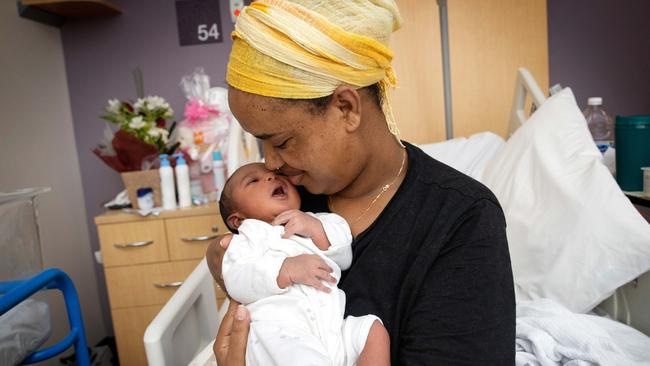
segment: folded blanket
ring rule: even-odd
[[[650,365],[650,338],[635,329],[610,319],[593,315],[573,313],[556,302],[546,299],[517,303],[516,336],[516,366],[529,366],[566,365],[571,366],[594,365]]]
[[[51,334],[51,325],[49,307],[47,303],[28,298],[0,316],[0,365],[15,365],[20,364],[22,360],[35,351],[43,344],[47,341]]]

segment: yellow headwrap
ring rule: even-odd
[[[246,7],[238,18],[232,37],[233,45],[227,71],[227,82],[237,89],[264,96],[294,99],[310,99],[331,95],[338,86],[345,84],[360,88],[378,83],[383,102],[382,107],[390,132],[399,140],[399,131],[396,125],[390,104],[388,88],[396,86],[396,79],[391,63],[393,54],[388,45],[389,35],[401,25],[401,18],[394,0],[259,0]]]

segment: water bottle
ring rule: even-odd
[[[613,175],[615,173],[614,126],[613,121],[610,116],[606,113],[602,106],[602,97],[590,97],[588,100],[588,106],[583,113],[586,119],[589,130],[596,145],[603,155],[605,164]]]

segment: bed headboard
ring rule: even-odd
[[[521,67],[517,69],[517,75],[515,87],[515,92],[512,104],[508,133],[508,136],[511,136],[517,128],[521,125],[528,119],[526,115],[526,96],[529,94],[535,107],[538,108],[543,104],[546,99],[545,95],[528,69]]]

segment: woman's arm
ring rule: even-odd
[[[416,297],[407,311],[407,315],[399,336],[398,355],[399,364],[407,365],[424,364],[500,365],[513,365],[515,353],[515,305],[513,280],[505,230],[505,222],[502,211],[496,203],[485,199],[479,201],[466,213],[428,272]]]
[[[222,275],[222,262],[224,254],[232,239],[233,234],[227,234],[219,236],[210,243],[206,251],[206,260],[210,271],[213,277],[221,289],[227,294]]]

